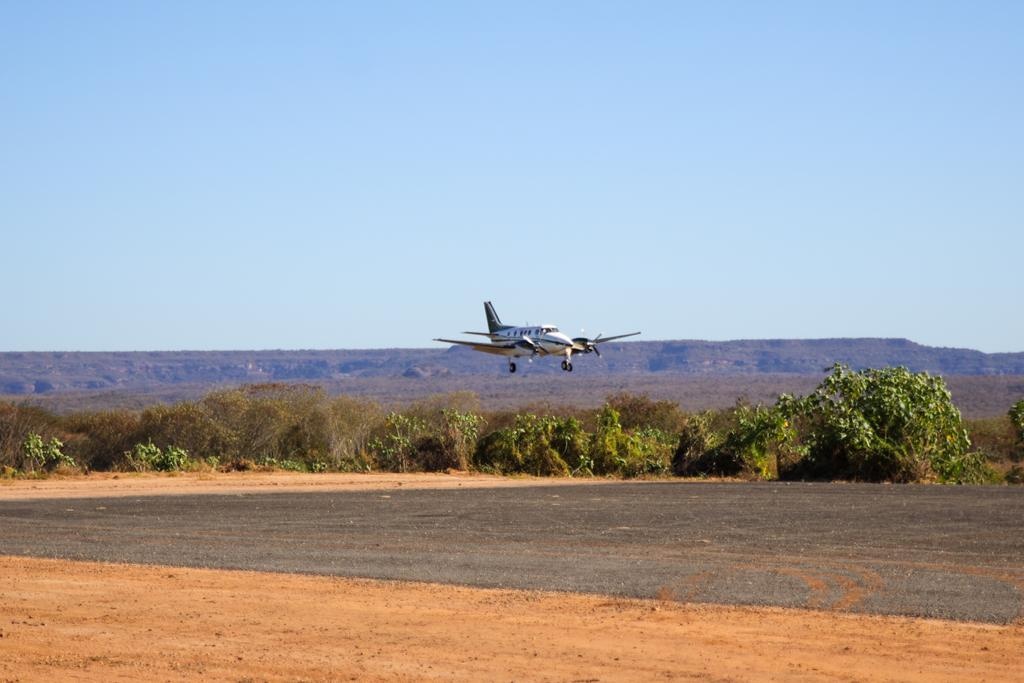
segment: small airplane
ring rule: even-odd
[[[529,356],[531,361],[534,356],[564,355],[561,365],[563,371],[571,372],[573,368],[571,360],[573,355],[595,353],[600,357],[598,344],[640,334],[640,332],[604,337],[600,334],[592,339],[585,337],[570,338],[553,325],[547,325],[519,327],[502,324],[491,302],[483,302],[489,330],[488,332],[465,332],[463,333],[489,337],[490,342],[480,342],[446,339],[434,339],[434,341],[467,346],[477,351],[500,355],[510,356],[509,373],[516,373],[515,358]]]

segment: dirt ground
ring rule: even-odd
[[[530,486],[559,486],[579,484],[611,483],[611,479],[581,479],[546,477],[506,477],[464,472],[391,474],[387,473],[298,473],[278,472],[198,472],[165,474],[147,473],[93,473],[88,475],[56,476],[43,479],[0,479],[0,499],[97,497],[155,495],[231,494],[243,492],[262,493],[281,491],[325,491],[370,490],[393,488],[433,488],[437,489]]]
[[[707,678],[719,680],[1019,680],[1024,644],[1023,628],[796,611],[698,606],[661,602],[272,574],[114,565],[0,557],[0,680],[145,680],[195,678],[230,680],[529,680],[596,681]]]
[[[225,680],[527,680],[594,681],[679,679],[742,680],[962,680],[1019,681],[1024,654],[1024,625],[1002,626],[792,610],[723,607],[539,592],[474,589],[446,586],[308,576],[0,557],[0,680],[140,680],[210,679]],[[0,487],[0,497],[219,492],[287,487],[355,487],[493,485],[487,478],[441,475],[431,477],[339,475],[328,484],[323,475],[268,475],[164,477],[86,477],[64,480],[22,481]],[[517,480],[499,480],[500,485],[516,485]]]

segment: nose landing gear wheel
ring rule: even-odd
[[[515,373],[516,371],[516,365],[514,362],[510,362],[509,365],[509,372],[511,373]]]
[[[571,363],[565,360],[564,359],[561,363],[561,367],[563,371],[572,372],[573,367]]]

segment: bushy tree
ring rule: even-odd
[[[347,396],[339,396],[332,400],[327,409],[328,421],[327,425],[329,449],[327,463],[331,469],[341,471],[368,471],[372,465],[369,453],[369,443],[375,430],[379,429],[384,420],[384,411],[378,403],[365,399],[359,399]]]
[[[230,460],[274,463],[289,460],[300,460],[314,468],[331,450],[328,400],[322,388],[310,385],[269,383],[210,393],[199,404],[200,408],[227,436],[225,457]]]
[[[78,436],[74,441],[68,440],[68,452],[90,469],[109,471],[119,467],[124,453],[128,451],[137,443],[143,440],[140,429],[140,420],[137,414],[124,411],[101,411],[95,412],[74,414],[64,419],[64,429]]]
[[[666,433],[679,433],[685,424],[686,416],[676,403],[668,400],[654,400],[645,395],[638,395],[625,392],[621,392],[607,397],[606,404],[617,411],[622,428],[627,431],[654,428]]]
[[[464,414],[480,414],[480,400],[477,394],[471,391],[457,391],[429,396],[414,402],[402,411],[406,415],[420,419],[429,426],[433,427],[436,431],[441,428],[445,411],[454,411]]]
[[[174,446],[200,457],[209,458],[222,458],[230,453],[234,440],[226,425],[218,423],[202,406],[194,402],[188,401],[172,405],[160,405],[147,408],[140,415],[139,436],[164,449]]]
[[[813,476],[850,477],[861,480],[902,482],[933,478],[945,481],[971,481],[985,468],[981,454],[968,455],[970,443],[960,415],[942,378],[923,373],[913,373],[903,367],[855,371],[838,364],[813,394],[802,399],[780,401],[779,409],[789,419],[800,417],[806,420],[807,453],[802,473]]]

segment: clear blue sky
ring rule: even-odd
[[[324,2],[10,2],[0,4],[0,257],[3,266],[0,350],[127,350],[412,347],[484,325],[481,301],[491,299],[507,323],[551,323],[590,334],[642,330],[646,339],[906,337],[921,343],[996,351],[1024,351],[1024,2]]]

